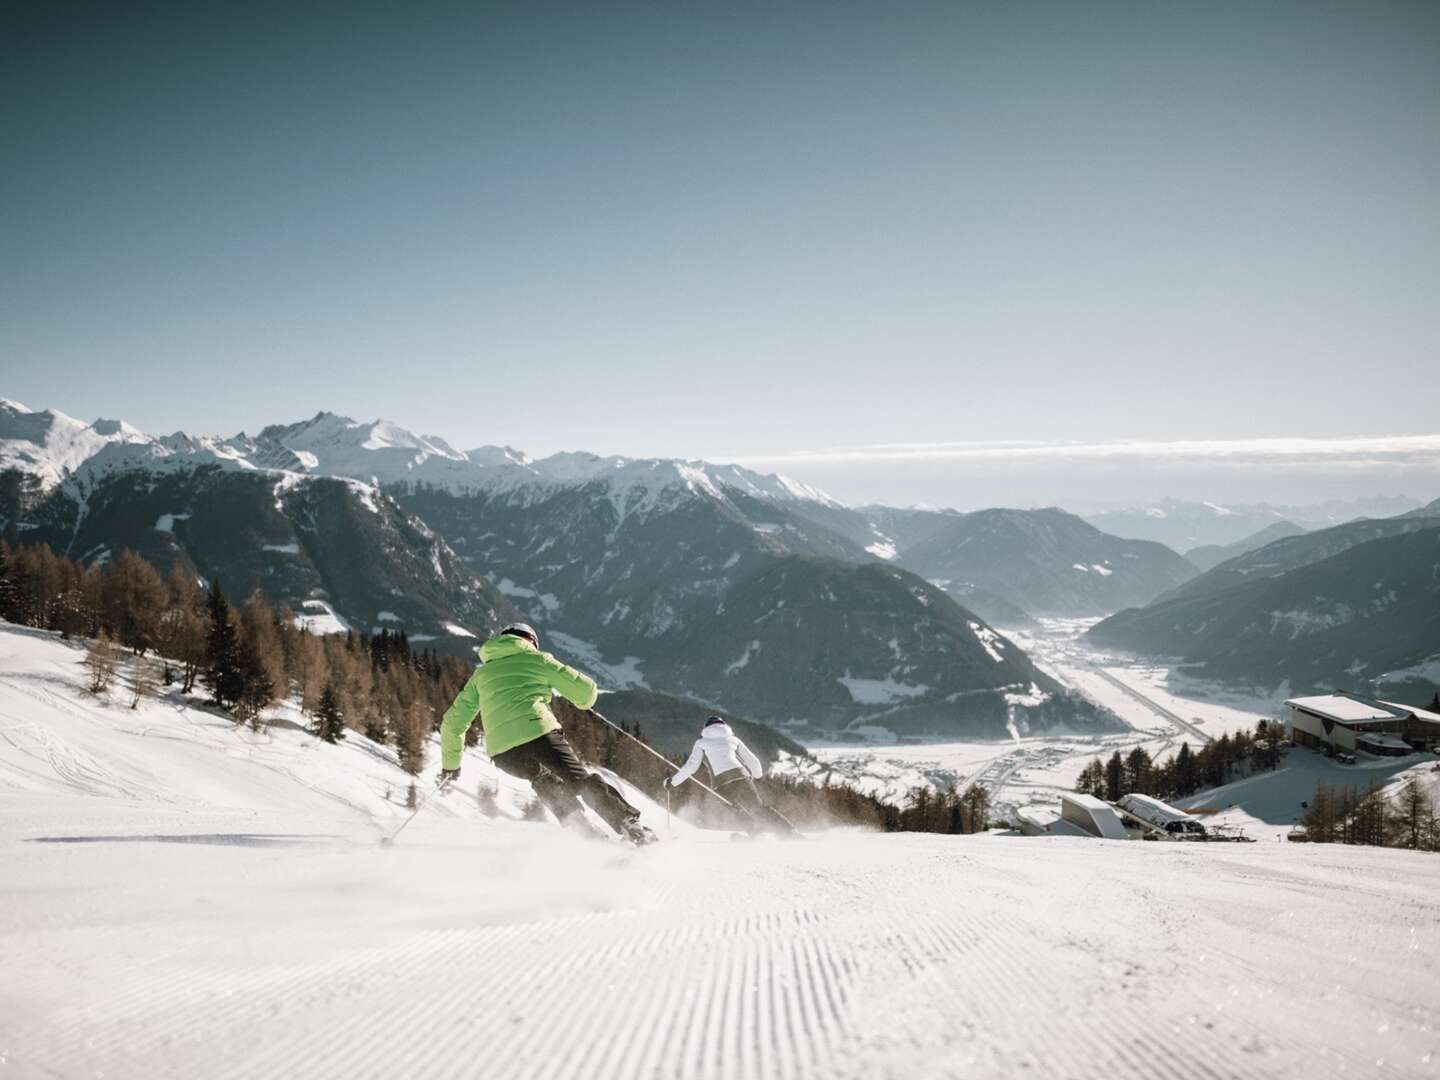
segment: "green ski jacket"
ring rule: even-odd
[[[595,681],[532,645],[528,640],[512,635],[498,635],[485,641],[476,651],[482,662],[443,717],[441,729],[442,768],[451,769],[460,767],[465,733],[479,714],[484,730],[486,752],[492,757],[532,740],[561,727],[548,706],[554,690],[582,709],[592,707],[599,695]]]

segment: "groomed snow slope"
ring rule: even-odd
[[[79,694],[78,650],[42,635],[0,627],[0,1070],[5,1077],[681,1077],[1057,1077],[1080,1078],[1415,1077],[1437,1073],[1435,991],[1440,979],[1440,858],[1415,853],[1271,843],[1243,846],[831,833],[806,842],[738,844],[693,830],[646,851],[582,841],[553,826],[481,816],[464,790],[424,813],[391,849],[376,841],[404,812],[382,797],[387,778],[404,783],[381,749],[359,740],[332,748],[282,724],[262,739],[232,731],[224,719],[170,702],[132,711]],[[473,754],[463,778],[471,786],[485,763]]]

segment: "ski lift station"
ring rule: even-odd
[[[1060,835],[1125,840],[1131,838],[1114,806],[1092,795],[1077,793],[1061,793],[1060,798],[1060,816],[1048,822],[1023,810],[1018,814],[1021,830],[1025,835]]]
[[[1128,794],[1113,804],[1092,795],[1079,793],[1061,793],[1060,798],[1060,817],[1047,821],[1027,808],[1017,813],[1020,830],[1024,835],[1057,835],[1124,840],[1205,840],[1242,838],[1208,830],[1196,816],[1151,797],[1139,794]]]
[[[1290,699],[1285,702],[1293,740],[1298,745],[1329,749],[1330,753],[1360,752],[1379,757],[1402,757],[1418,751],[1440,750],[1440,714],[1342,691],[1330,694]]]

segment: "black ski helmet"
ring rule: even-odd
[[[717,715],[711,715],[706,720],[702,727],[702,731],[716,724],[724,724],[725,720],[721,717]]]
[[[500,631],[500,635],[510,635],[527,639],[534,645],[538,647],[539,643],[538,634],[529,624],[521,623],[515,623],[506,626]]]

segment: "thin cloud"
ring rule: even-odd
[[[1336,438],[1283,437],[1212,440],[1122,440],[1103,442],[936,442],[823,448],[733,458],[737,464],[757,466],[787,466],[811,464],[1000,463],[1034,464],[1097,463],[1296,467],[1312,466],[1351,469],[1386,469],[1413,467],[1440,467],[1440,434]]]

